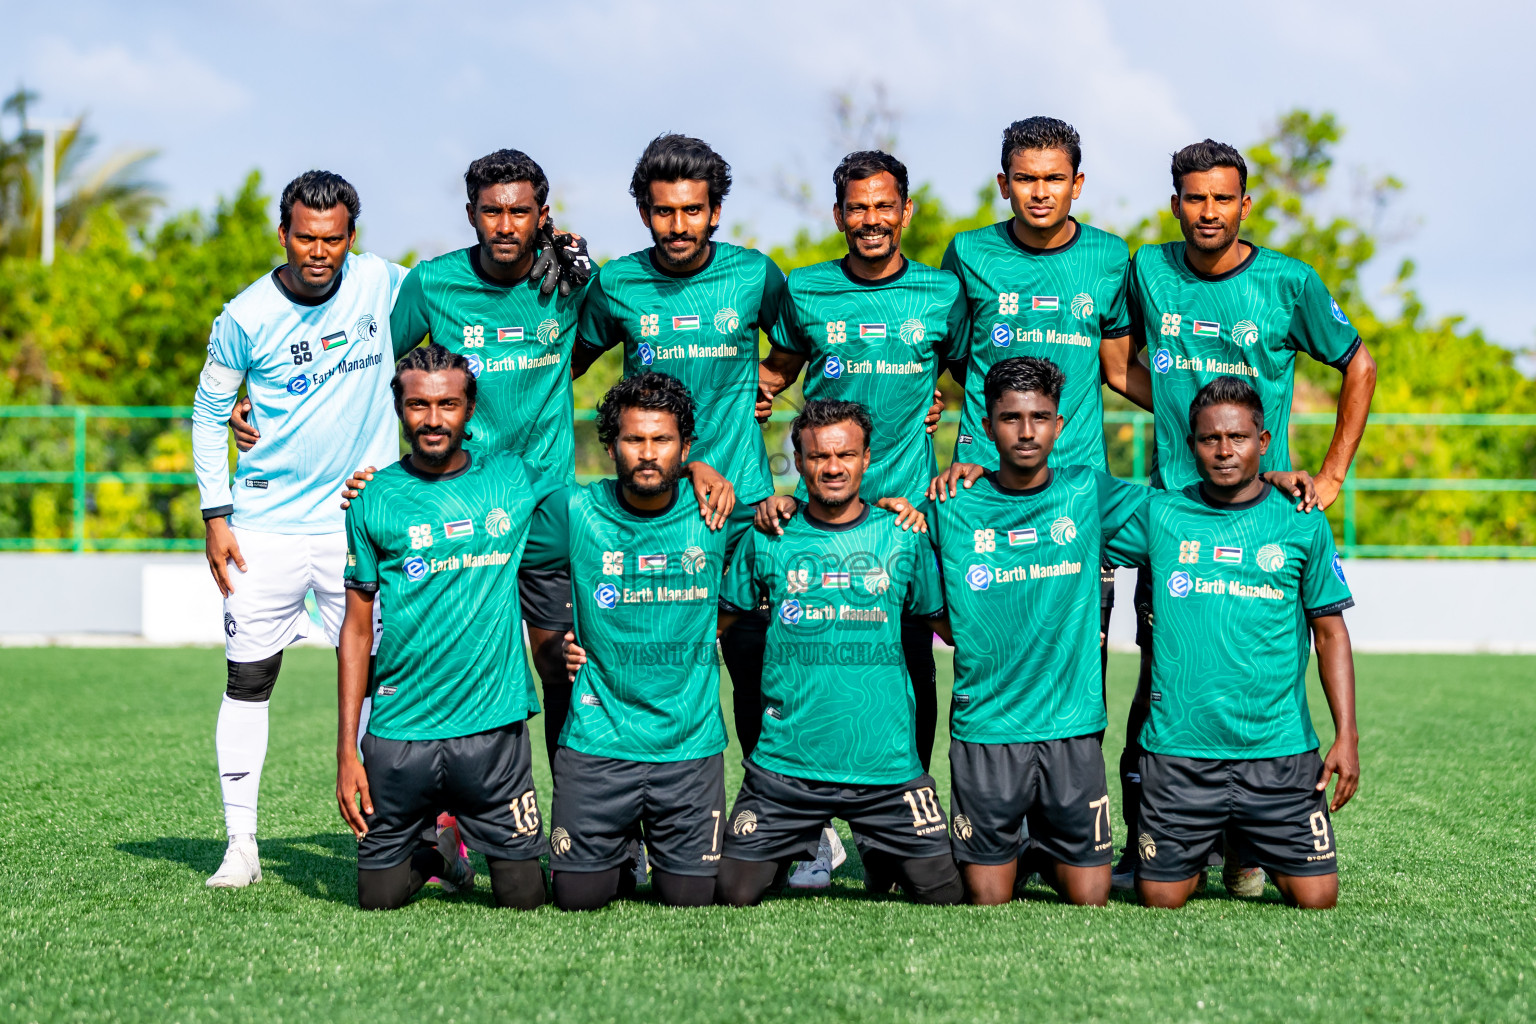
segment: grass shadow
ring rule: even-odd
[[[304,836],[264,838],[259,842],[263,875],[275,875],[279,880],[310,898],[330,902],[356,904],[356,842],[349,833],[323,833]],[[181,865],[202,876],[210,875],[221,863],[227,844],[225,840],[209,838],[161,837],[153,840],[118,843],[115,849],[137,857]]]

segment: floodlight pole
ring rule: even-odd
[[[75,121],[60,119],[47,119],[32,123],[34,127],[41,130],[43,138],[41,196],[41,261],[44,266],[50,266],[54,263],[57,207],[56,186],[56,155],[58,132],[74,127]]]

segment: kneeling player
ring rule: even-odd
[[[844,401],[812,400],[791,426],[796,462],[807,488],[807,505],[779,534],[749,533],[727,574],[722,610],[752,610],[765,596],[773,613],[765,657],[761,740],[745,762],[745,778],[731,814],[718,880],[718,900],[738,907],[757,903],[791,860],[814,857],[824,824],[834,816],[849,822],[863,861],[868,891],[885,894],[897,883],[914,902],[956,904],[964,895],[934,781],[920,766],[915,746],[914,695],[902,652],[900,622],[904,612],[932,620],[942,615],[943,601],[932,552],[921,533],[902,529],[894,515],[860,500],[859,483],[869,463],[870,417],[861,405]]]
[[[1264,868],[1289,904],[1305,908],[1331,908],[1338,896],[1336,841],[1328,813],[1346,804],[1358,786],[1359,768],[1352,654],[1342,612],[1353,605],[1326,518],[1300,513],[1257,472],[1270,440],[1260,399],[1249,383],[1222,376],[1202,387],[1189,408],[1189,443],[1201,481],[1181,491],[1158,491],[1107,545],[1112,558],[1149,567],[1155,588],[1150,716],[1142,731],[1138,893],[1147,906],[1175,908],[1193,895],[1209,855],[1226,836],[1239,862]],[[1325,759],[1319,759],[1306,696],[1309,627],[1337,736]],[[1330,806],[1325,787],[1333,774],[1340,776]]]
[[[464,889],[475,876],[467,858],[417,846],[419,836],[444,808],[456,816],[464,841],[488,857],[495,897],[499,905],[531,909],[545,902],[545,888],[539,859],[545,848],[532,778],[526,718],[537,709],[519,631],[506,626],[520,620],[517,574],[535,507],[559,486],[516,456],[465,452],[461,444],[474,407],[476,383],[465,358],[434,344],[410,351],[399,363],[391,387],[413,451],[381,472],[348,509],[347,605],[340,651],[337,797],[343,817],[358,837],[358,900],[365,909],[399,908],[434,874]],[[360,706],[367,683],[373,600],[381,590],[390,613],[379,645],[372,715],[359,764],[356,738]]]
[[[715,654],[720,576],[745,522],[714,529],[697,515],[692,484],[682,476],[695,429],[693,402],[680,380],[648,371],[622,381],[609,391],[598,412],[598,436],[615,462],[617,477],[551,497],[534,523],[525,565],[571,569],[578,646],[568,634],[567,663],[572,672],[572,701],[553,761],[554,794],[551,841],[554,902],[564,910],[596,910],[615,898],[635,874],[624,870],[634,841],[645,839],[654,890],[662,902],[676,907],[713,904],[725,806],[723,752],[727,743],[719,699],[719,674]]]

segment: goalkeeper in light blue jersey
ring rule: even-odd
[[[407,270],[371,254],[351,254],[359,203],[354,187],[331,172],[309,171],[287,185],[280,200],[280,237],[288,255],[286,264],[259,279],[228,303],[214,323],[195,399],[193,442],[210,569],[223,596],[228,679],[216,730],[216,748],[229,842],[222,866],[207,882],[211,887],[242,887],[261,878],[255,835],[259,781],[267,747],[269,702],[284,648],[309,632],[305,595],[313,589],[328,640],[337,643],[344,612],[346,541],[339,491],[348,475],[359,466],[390,464],[399,456],[399,435],[389,387],[394,361],[389,315]],[[239,455],[231,485],[228,463],[227,423],[243,382],[262,436],[252,449]]]

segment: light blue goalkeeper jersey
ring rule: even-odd
[[[372,254],[348,254],[338,284],[328,296],[312,304],[282,286],[275,271],[262,277],[228,303],[213,325],[193,410],[193,449],[204,517],[229,514],[234,525],[259,532],[305,535],[344,531],[339,492],[347,476],[359,467],[391,465],[399,457],[399,430],[389,386],[394,369],[389,314],[407,270]],[[243,379],[261,438],[250,452],[239,453],[232,485],[228,473],[227,422]]]

